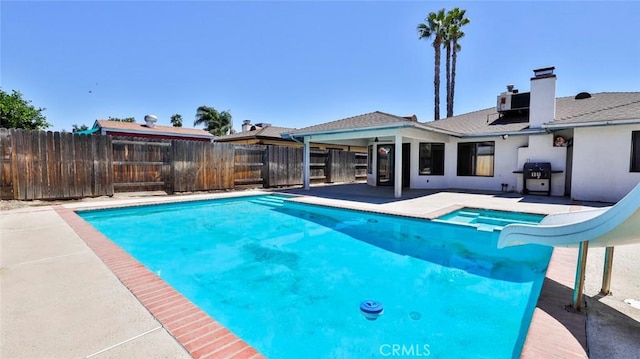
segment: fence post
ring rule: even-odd
[[[264,149],[262,159],[263,166],[262,167],[263,188],[269,188],[270,186],[270,172],[269,168],[270,162],[270,151],[271,145],[267,145]]]

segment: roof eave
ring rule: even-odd
[[[345,129],[339,129],[323,131],[309,132],[286,133],[282,133],[281,137],[285,139],[296,137],[301,137],[317,135],[336,134],[348,132],[363,131],[396,129],[405,128],[416,128],[434,132],[460,137],[460,134],[453,132],[436,128],[415,122],[407,122],[405,123],[394,123],[376,126],[360,127]]]
[[[621,125],[636,124],[640,124],[640,118],[635,119],[616,120],[598,121],[585,122],[567,123],[550,123],[542,125],[543,128],[552,129],[563,129],[581,127],[596,127],[600,126]]]
[[[206,135],[192,134],[186,134],[171,132],[153,132],[137,130],[125,129],[105,127],[100,127],[104,131],[109,131],[127,133],[137,134],[158,135],[172,136],[181,137],[200,138],[213,139],[216,137],[212,135],[210,136]]]
[[[511,136],[525,136],[543,134],[547,134],[548,132],[547,130],[540,128],[533,129],[526,129],[514,131],[495,132],[482,134],[465,134],[459,137],[464,138],[481,138],[502,136],[506,135]]]

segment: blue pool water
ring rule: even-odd
[[[541,222],[545,215],[526,213],[501,211],[484,209],[464,208],[454,211],[437,218],[436,221],[454,223],[473,226],[480,230],[492,231],[495,230],[500,230],[505,226],[509,224],[519,223],[536,224]]]
[[[409,357],[458,358],[504,358],[519,357],[533,311],[538,298],[551,252],[549,247],[531,245],[497,250],[496,245],[498,233],[478,231],[471,227],[295,203],[276,196],[254,196],[241,198],[80,212],[81,216],[210,315],[269,358],[388,358],[394,353]],[[368,321],[360,314],[359,305],[364,300],[377,300],[384,305],[384,314],[376,321]]]

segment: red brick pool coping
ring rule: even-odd
[[[54,209],[58,214],[99,257],[116,276],[135,296],[177,341],[195,358],[217,358],[250,359],[265,358],[261,354],[208,315],[171,287],[164,281],[77,215],[74,211],[57,205]]]
[[[72,210],[57,205],[54,210],[65,221],[176,340],[195,358],[217,358],[250,359],[265,358],[261,354],[208,315],[139,262],[81,218]],[[576,265],[577,249],[556,248],[553,253],[539,300],[533,316],[522,353],[520,358],[587,358],[586,341],[586,319],[584,314],[567,311],[563,308],[570,302]]]

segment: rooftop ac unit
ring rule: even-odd
[[[520,93],[515,90],[512,92],[504,92],[497,96],[497,111],[501,113],[503,112],[514,111],[528,110],[530,105],[530,92]]]
[[[503,92],[503,93],[497,96],[497,111],[500,112],[511,110],[512,96],[513,94],[509,92]]]

